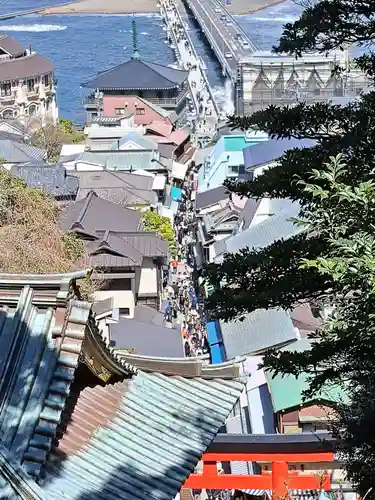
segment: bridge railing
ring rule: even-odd
[[[175,3],[175,7],[180,24],[183,26],[185,36],[193,52],[195,58],[199,61],[201,60],[201,59],[197,53],[194,45],[192,41],[188,32],[185,27],[185,24],[178,9],[178,5],[176,4]],[[217,115],[219,116],[220,112],[212,92],[211,86],[209,82],[207,77],[206,72],[202,66],[201,67],[201,73],[208,91],[214,108]]]
[[[239,24],[231,13],[224,7],[225,13],[228,19],[229,18],[231,22],[242,36],[249,44],[251,50],[254,51],[260,50],[258,46],[253,42],[249,36],[243,29]],[[223,8],[223,5],[217,0],[212,0],[214,4],[216,4],[218,8]]]
[[[190,9],[193,13],[216,55],[222,65],[227,71],[228,75],[232,75],[232,69],[229,64],[225,57],[224,53],[220,47],[217,44],[209,28],[203,19],[198,10],[194,4],[194,1],[189,0],[185,0]]]

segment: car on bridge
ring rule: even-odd
[[[230,59],[233,57],[231,52],[225,52],[225,58]]]

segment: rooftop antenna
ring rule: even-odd
[[[133,14],[132,23],[132,30],[133,46],[133,50],[131,58],[133,60],[139,60],[140,58],[140,56],[138,51],[137,36],[136,27],[136,23],[134,15]]]

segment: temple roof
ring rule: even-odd
[[[117,89],[128,90],[136,90],[140,89],[145,90],[170,89],[177,88],[188,78],[188,71],[179,70],[148,61],[135,59],[131,59],[108,70],[99,72],[94,79],[82,84],[83,87],[87,88],[103,90],[113,90]]]
[[[242,390],[244,384],[240,378],[240,362],[221,365],[206,365],[204,359],[172,359],[130,355],[120,356],[105,341],[98,329],[89,303],[79,300],[77,282],[86,276],[88,270],[60,275],[30,275],[0,274],[0,374],[0,498],[25,499],[82,499],[93,491],[97,499],[168,499],[173,498],[223,424]]]

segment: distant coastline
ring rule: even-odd
[[[158,13],[157,0],[139,0],[132,2],[124,2],[124,0],[78,0],[71,3],[42,10],[38,12],[43,15],[76,14],[105,14],[109,15],[118,14],[134,14]],[[233,0],[228,9],[231,13],[236,15],[247,14],[259,11],[271,6],[285,2],[287,0]]]

